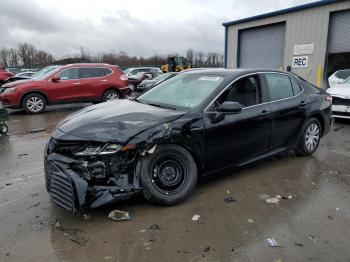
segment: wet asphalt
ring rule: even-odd
[[[298,157],[293,154],[265,161],[231,172],[202,180],[198,185],[193,195],[184,203],[171,207],[162,207],[150,205],[140,196],[128,201],[92,211],[85,217],[74,215],[60,208],[51,200],[45,189],[43,167],[43,151],[52,130],[64,117],[85,105],[70,105],[50,108],[48,113],[37,115],[27,115],[21,111],[11,111],[8,136],[0,137],[0,261],[182,261],[350,261],[350,121],[337,121],[332,130],[322,141],[319,150],[311,157]],[[131,220],[121,222],[111,221],[106,217],[113,208],[130,212]],[[270,196],[279,195],[283,197],[278,204],[267,204],[261,198],[264,193]],[[266,238],[273,238],[279,246],[270,248]],[[192,220],[193,215],[201,215],[197,221]],[[230,197],[235,201],[227,202],[223,201]]]

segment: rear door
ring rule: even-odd
[[[242,163],[260,155],[268,151],[269,147],[272,127],[272,119],[270,115],[271,110],[269,103],[265,103],[266,96],[261,83],[262,81],[258,74],[245,77],[235,82],[221,95],[214,101],[204,113],[204,120],[206,131],[206,143],[207,147],[208,163],[211,170],[219,169]],[[217,110],[221,104],[226,101],[239,102],[243,107],[242,112],[234,114],[218,112]],[[217,120],[218,114],[224,114],[223,119]]]
[[[295,142],[299,134],[305,119],[307,110],[310,105],[310,98],[302,95],[303,88],[292,78],[286,74],[280,73],[264,73],[266,88],[269,94],[269,99],[271,102],[271,109],[273,113],[273,127],[271,143],[271,149],[281,148],[290,146],[291,144]]]
[[[92,99],[93,100],[98,99],[96,98],[101,98],[104,90],[108,88],[110,84],[106,75],[110,74],[113,72],[111,70],[107,68],[97,67],[82,67],[84,68],[80,68],[81,81],[81,85],[80,87],[82,96],[82,100],[83,99],[87,101]]]

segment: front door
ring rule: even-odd
[[[59,80],[55,81],[49,80],[48,85],[47,93],[49,97],[49,100],[54,102],[79,101],[81,94],[81,84],[79,74],[79,68],[69,68],[62,71],[55,76]]]
[[[215,101],[211,105],[204,113],[204,122],[206,130],[206,141],[208,161],[208,166],[210,170],[225,168],[245,162],[268,151],[270,142],[272,125],[271,110],[269,104],[264,103],[265,97],[261,84],[261,79],[259,75],[251,75],[240,79],[235,82]],[[242,111],[238,113],[226,113],[218,112],[220,105],[226,101],[239,102],[243,107]]]

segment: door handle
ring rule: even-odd
[[[106,79],[102,80],[100,81],[102,82],[107,82],[109,80],[104,80]]]
[[[305,101],[301,101],[299,105],[300,108],[303,108],[307,106],[310,102]]]
[[[267,118],[270,113],[269,111],[265,110],[264,110],[257,116],[261,119]]]
[[[80,85],[80,82],[74,82],[76,83],[72,83],[75,85]]]

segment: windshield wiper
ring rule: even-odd
[[[143,102],[144,103],[152,106],[156,106],[156,107],[168,109],[177,110],[177,109],[173,107],[167,106],[160,104],[153,103]]]

